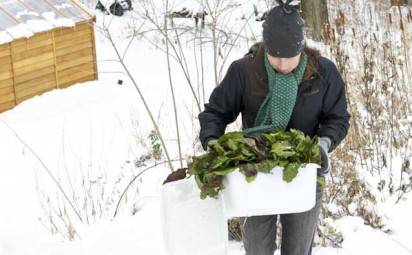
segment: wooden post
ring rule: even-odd
[[[92,25],[90,27],[92,33],[91,38],[92,36],[92,40],[93,56],[94,72],[94,76],[97,81],[98,77],[97,60],[96,50],[95,35],[94,27],[95,17],[90,21]]]
[[[16,89],[16,84],[15,80],[16,78],[14,72],[14,64],[12,54],[11,46],[11,42],[9,43],[8,44],[10,54],[11,68],[13,83],[13,90],[14,94],[15,104],[16,105],[18,104],[17,100]]]
[[[54,59],[55,77],[56,83],[56,88],[59,88],[59,83],[57,67],[57,63],[56,50],[55,37],[55,33],[56,29],[54,29],[50,32],[52,33],[53,51]]]

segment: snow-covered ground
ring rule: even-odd
[[[140,176],[122,204],[117,217],[112,217],[121,193],[132,178],[144,168],[136,169],[133,162],[148,150],[140,139],[145,139],[153,127],[133,84],[128,80],[119,64],[112,61],[115,57],[112,47],[102,34],[96,33],[97,51],[100,75],[99,80],[76,85],[63,90],[55,90],[24,102],[13,109],[0,114],[0,255],[63,254],[93,254],[97,255],[114,254],[163,254],[160,223],[160,189],[163,181],[170,171],[165,164],[149,170]],[[332,223],[344,236],[342,248],[324,247],[314,247],[314,255],[337,254],[345,255],[360,254],[412,254],[412,195],[410,194],[397,204],[389,200],[380,208],[385,218],[387,233],[368,227],[360,217],[344,217]],[[177,158],[177,149],[166,59],[165,54],[144,41],[133,41],[125,60],[150,105],[171,150],[171,158]],[[182,145],[185,157],[199,151],[199,143],[194,144],[198,127],[196,109],[190,91],[178,66],[174,65],[172,70],[179,108]],[[59,182],[82,213],[82,224],[65,201],[51,175]],[[229,242],[229,255],[245,254],[240,242]],[[227,64],[244,54],[245,48],[234,48]],[[113,35],[123,50],[126,42],[121,29]],[[207,86],[206,98],[213,88],[211,75],[205,78]],[[117,18],[110,23],[115,29],[124,26],[122,19]],[[52,216],[57,230],[52,227],[48,216]],[[71,223],[72,228],[65,228],[62,222]],[[103,24],[103,17],[98,15],[98,25]],[[66,240],[69,235],[75,236],[73,241]],[[124,80],[123,85],[118,85],[118,79]],[[211,71],[211,66],[205,66],[205,71]],[[206,56],[212,56],[209,48]],[[58,209],[66,208],[67,212]],[[52,235],[51,230],[58,232]]]

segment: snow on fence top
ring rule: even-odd
[[[0,44],[2,44],[24,37],[28,38],[39,32],[46,31],[58,27],[74,27],[76,22],[89,20],[93,18],[92,14],[87,11],[77,0],[0,0]]]

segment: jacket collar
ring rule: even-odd
[[[268,82],[268,79],[265,68],[264,61],[265,48],[262,42],[260,42],[252,46],[246,56],[249,56],[251,64],[249,67],[252,67],[258,78],[262,82]],[[318,58],[321,54],[316,50],[312,49],[306,46],[304,50],[308,57],[308,65],[313,67],[311,68],[307,68],[304,75],[303,81],[308,80],[315,78],[319,75]]]

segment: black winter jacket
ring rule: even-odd
[[[211,139],[216,139],[225,133],[226,126],[235,121],[238,115],[242,113],[242,129],[253,127],[257,113],[268,92],[268,80],[264,65],[264,47],[261,43],[253,46],[247,55],[243,58],[233,62],[230,66],[223,80],[213,91],[209,99],[209,103],[205,104],[205,110],[198,115],[201,127],[200,134],[200,140],[205,151],[207,142]],[[315,71],[306,70],[303,81],[299,85],[296,103],[286,130],[293,128],[300,130],[312,137],[316,135],[329,137],[332,142],[329,152],[333,151],[346,135],[348,131],[350,115],[347,110],[347,103],[345,93],[345,85],[334,63],[326,58],[322,57],[312,50],[304,49],[309,56],[308,61],[312,61]]]

